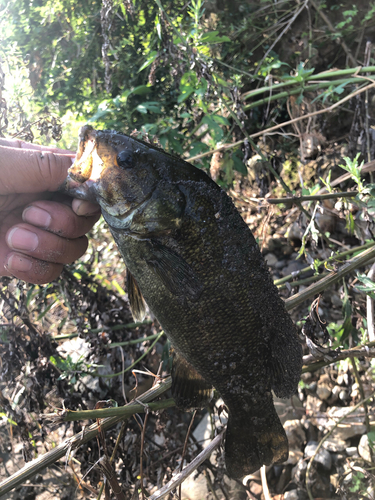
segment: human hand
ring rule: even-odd
[[[63,182],[72,163],[73,153],[55,148],[39,146],[16,140],[0,139],[0,276],[13,276],[28,282],[38,284],[50,282],[58,277],[64,265],[72,262],[81,256],[87,249],[87,239],[85,235],[100,217],[100,209],[98,205],[85,201],[71,198],[59,193],[54,193]]]

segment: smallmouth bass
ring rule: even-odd
[[[225,448],[225,459],[228,476],[240,478],[257,470],[263,465],[282,463],[288,458],[288,441],[273,404],[272,390],[280,397],[289,397],[296,391],[302,367],[302,350],[295,327],[274,284],[254,237],[226,193],[201,170],[182,160],[174,157],[151,145],[114,131],[97,131],[86,125],[80,132],[77,156],[65,184],[65,190],[73,196],[99,203],[103,214],[126,265],[129,301],[134,318],[139,321],[144,317],[146,304],[158,320],[173,345],[172,392],[178,406],[182,408],[201,407],[210,399],[213,387],[220,393],[229,411]]]

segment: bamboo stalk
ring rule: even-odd
[[[329,78],[333,78],[350,75],[355,75],[363,73],[371,73],[375,72],[375,66],[361,67],[359,67],[340,70],[325,71],[317,74],[311,75],[304,80],[304,82],[310,82],[319,80],[323,80]],[[302,82],[296,78],[292,78],[280,83],[270,86],[265,86],[258,89],[252,90],[245,93],[241,95],[241,100],[246,100],[252,97],[268,92],[273,92],[287,86],[300,84]]]
[[[44,417],[52,420],[56,423],[93,419],[112,417],[127,418],[136,413],[141,413],[145,411],[145,406],[138,403],[131,406],[127,405],[117,407],[88,410],[80,410],[76,411],[67,409],[61,410],[57,413],[43,415]],[[175,403],[173,399],[169,399],[154,403],[148,403],[146,408],[148,407],[150,411],[157,411],[175,406]]]
[[[25,464],[21,469],[11,476],[0,483],[0,497],[2,497],[7,493],[24,482],[44,468],[52,465],[78,447],[96,437],[99,431],[99,426],[97,422],[85,429],[85,433],[81,432],[67,439],[53,449],[34,460]],[[148,403],[168,390],[171,386],[171,378],[169,377],[163,381],[158,383],[148,391],[141,395],[138,399],[144,403]],[[100,430],[106,430],[116,424],[123,419],[122,415],[103,419],[100,423]],[[139,404],[135,402],[131,402],[127,406],[139,408]]]
[[[277,94],[273,94],[251,103],[244,106],[245,111],[258,107],[273,101],[286,98],[292,95],[296,95],[301,93],[312,92],[332,86],[333,84],[340,85],[345,83],[352,84],[364,83],[369,78],[363,77],[353,78],[341,79],[313,84],[304,86],[302,84],[300,87],[293,89],[284,91]]]

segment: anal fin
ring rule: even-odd
[[[133,317],[136,322],[142,322],[146,314],[146,304],[140,289],[137,282],[133,276],[127,268],[126,275],[126,287],[128,294],[131,312]]]
[[[172,368],[172,395],[178,408],[186,410],[188,409],[203,408],[209,403],[213,395],[213,388],[187,361],[172,348],[173,361]]]

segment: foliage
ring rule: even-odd
[[[7,66],[6,84],[9,108],[13,110],[10,131],[19,130],[28,122],[36,121],[44,111],[62,117],[62,125],[65,132],[61,146],[70,148],[79,125],[89,119],[96,127],[113,128],[129,133],[136,129],[144,135],[156,135],[162,146],[181,155],[194,156],[243,136],[243,127],[250,133],[273,122],[276,113],[285,114],[285,97],[281,102],[282,107],[263,116],[259,108],[246,115],[240,92],[268,84],[269,79],[300,86],[297,104],[302,102],[305,87],[317,68],[311,56],[325,40],[310,42],[307,59],[299,50],[289,55],[282,46],[271,44],[286,20],[292,20],[296,10],[295,2],[286,1],[278,8],[269,0],[258,5],[241,0],[218,6],[214,0],[206,4],[201,0],[186,3],[181,0],[173,2],[123,2],[119,0],[93,0],[89,2],[14,0],[3,9],[0,25],[3,36],[1,54]],[[315,99],[334,103],[336,96],[351,89],[347,81],[336,85],[333,81],[328,89],[317,95]],[[341,24],[350,25],[358,19],[367,19],[372,7],[364,13],[355,8],[343,9]],[[243,152],[237,150],[233,169],[243,172]],[[229,103],[239,120],[233,122],[226,109]],[[200,159],[200,166],[208,168],[208,159]]]

